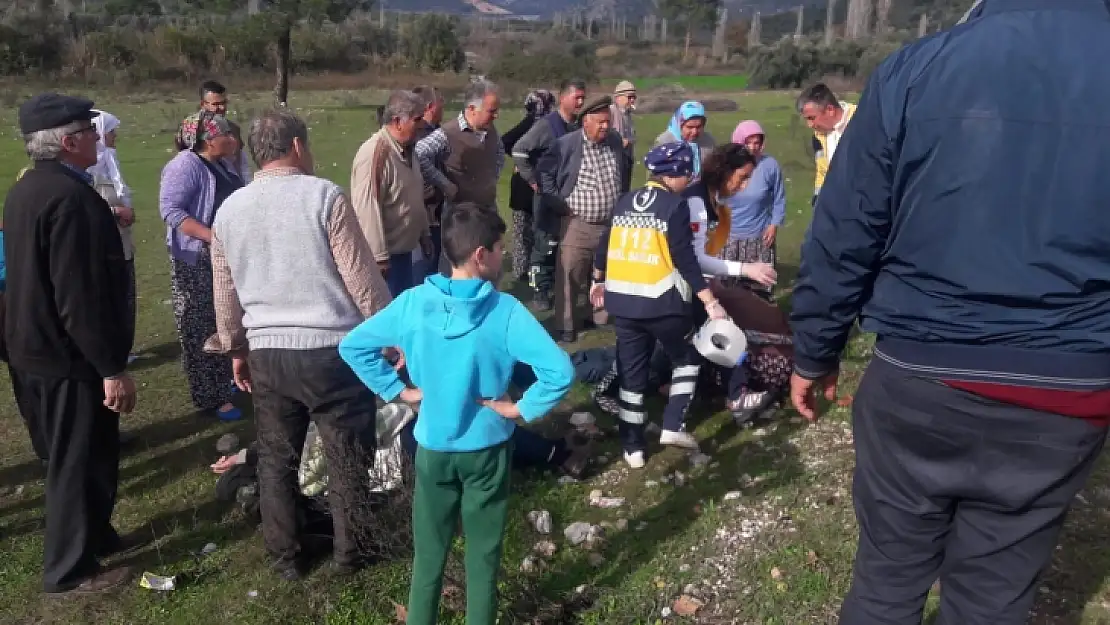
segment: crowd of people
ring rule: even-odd
[[[919,624],[929,587],[941,580],[941,623],[1024,623],[1070,504],[1101,451],[1110,421],[1105,233],[1107,132],[1083,107],[1110,94],[1104,79],[1078,61],[1061,85],[1034,98],[1014,97],[1013,86],[1027,80],[1033,57],[1064,63],[1110,48],[1110,12],[1103,0],[982,2],[957,27],[904,48],[875,70],[857,108],[818,83],[799,94],[796,109],[815,134],[814,218],[806,236],[789,324],[774,300],[777,235],[785,220],[785,177],[760,122],[745,119],[722,144],[707,132],[708,113],[699,102],[683,102],[651,149],[637,149],[635,85],[623,80],[611,94],[591,97],[581,80],[528,94],[521,123],[499,135],[500,90],[484,79],[467,87],[459,114],[444,121],[445,98],[432,86],[390,93],[379,126],[354,156],[349,191],[316,175],[308,127],[286,107],[260,114],[243,133],[227,119],[227,89],[205,82],[200,109],[182,123],[158,193],[170,259],[174,310],[192,402],[221,419],[241,418],[231,393],[250,393],[258,432],[256,460],[264,544],[281,578],[305,576],[308,553],[298,523],[298,469],[310,422],[328,468],[326,496],[333,526],[332,572],[346,575],[366,565],[373,549],[357,529],[379,422],[393,423],[414,463],[414,558],[407,623],[435,623],[446,557],[460,521],[466,548],[467,621],[485,625],[497,619],[497,583],[513,465],[537,463],[581,475],[584,455],[522,427],[554,411],[577,377],[567,346],[598,325],[611,325],[617,339],[595,392],[599,407],[616,415],[624,460],[633,470],[646,466],[647,395],[665,394],[660,444],[698,449],[686,422],[693,398],[717,392],[740,424],[764,414],[787,392],[801,416],[817,419],[819,394],[834,399],[841,353],[856,321],[879,338],[852,408],[857,460],[854,496],[860,531],[853,581],[840,618],[845,625]],[[44,590],[52,594],[102,592],[125,583],[130,571],[100,566],[104,557],[132,548],[111,526],[119,463],[119,416],[134,409],[137,389],[127,369],[135,335],[133,205],[114,151],[119,120],[84,100],[50,93],[25,101],[18,117],[32,163],[5,200],[4,356],[35,451],[47,465]],[[701,323],[728,318],[746,333],[748,350],[733,366],[711,363],[689,341]],[[499,289],[506,254],[514,277],[533,288],[531,307]],[[497,181],[511,160],[511,231],[498,212]],[[411,408],[403,419],[381,419],[378,400]],[[646,184],[631,186],[642,151]],[[553,309],[553,333],[533,313]],[[1062,147],[1030,150],[1030,141]]]

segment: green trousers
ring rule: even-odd
[[[435,625],[437,618],[446,561],[461,514],[465,545],[466,590],[467,596],[466,625],[494,625],[497,617],[497,584],[510,488],[511,442],[507,441],[497,446],[473,452],[438,452],[419,447],[416,456],[416,481],[413,509],[414,560],[408,607],[407,625]]]

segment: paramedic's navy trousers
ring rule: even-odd
[[[673,367],[669,396],[663,415],[663,430],[682,431],[687,411],[693,398],[700,369],[700,356],[686,339],[692,328],[692,319],[682,314],[649,319],[634,319],[613,317],[617,351],[617,367],[620,384],[618,400],[618,428],[623,450],[630,453],[647,449],[644,434],[646,415],[644,400],[649,387],[650,367],[653,352],[657,344],[665,351]]]
[[[840,625],[920,625],[927,592],[940,579],[940,615],[935,625],[1021,625],[1026,624],[1042,571],[1048,566],[1071,502],[1085,482],[1105,442],[1106,428],[1082,420],[1005,404],[946,386],[937,380],[915,376],[877,357],[872,361],[854,398],[853,427],[857,462],[853,495],[860,533],[852,586],[842,608]]]

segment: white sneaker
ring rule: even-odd
[[[690,434],[685,432],[666,430],[662,430],[660,438],[660,444],[680,447],[686,449],[699,450],[699,445],[697,439]]]
[[[630,452],[632,453],[624,452],[624,459],[629,466],[634,469],[640,469],[644,467],[646,463],[645,460],[645,456],[643,451]]]

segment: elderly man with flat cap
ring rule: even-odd
[[[97,162],[93,101],[49,93],[30,98],[19,109],[19,123],[33,166],[10,190],[4,204],[7,277],[6,314],[3,331],[15,398],[33,433],[37,432],[48,451],[43,586],[49,594],[86,594],[106,591],[126,583],[131,573],[125,568],[106,570],[99,559],[135,546],[122,540],[111,525],[119,469],[119,414],[131,412],[136,402],[136,386],[126,370],[132,339],[119,321],[127,315],[128,272],[121,241],[109,205],[94,189],[86,169]]]
[[[555,145],[557,160],[555,185],[563,210],[556,264],[555,297],[555,317],[559,340],[565,343],[576,342],[579,325],[577,309],[580,300],[584,300],[588,291],[594,253],[618,199],[625,187],[624,148],[621,136],[611,128],[611,96],[604,96],[587,103],[580,114],[581,131],[568,133],[557,140]],[[607,320],[603,310],[594,310],[591,319],[585,319],[581,325],[582,329],[590,329]]]

